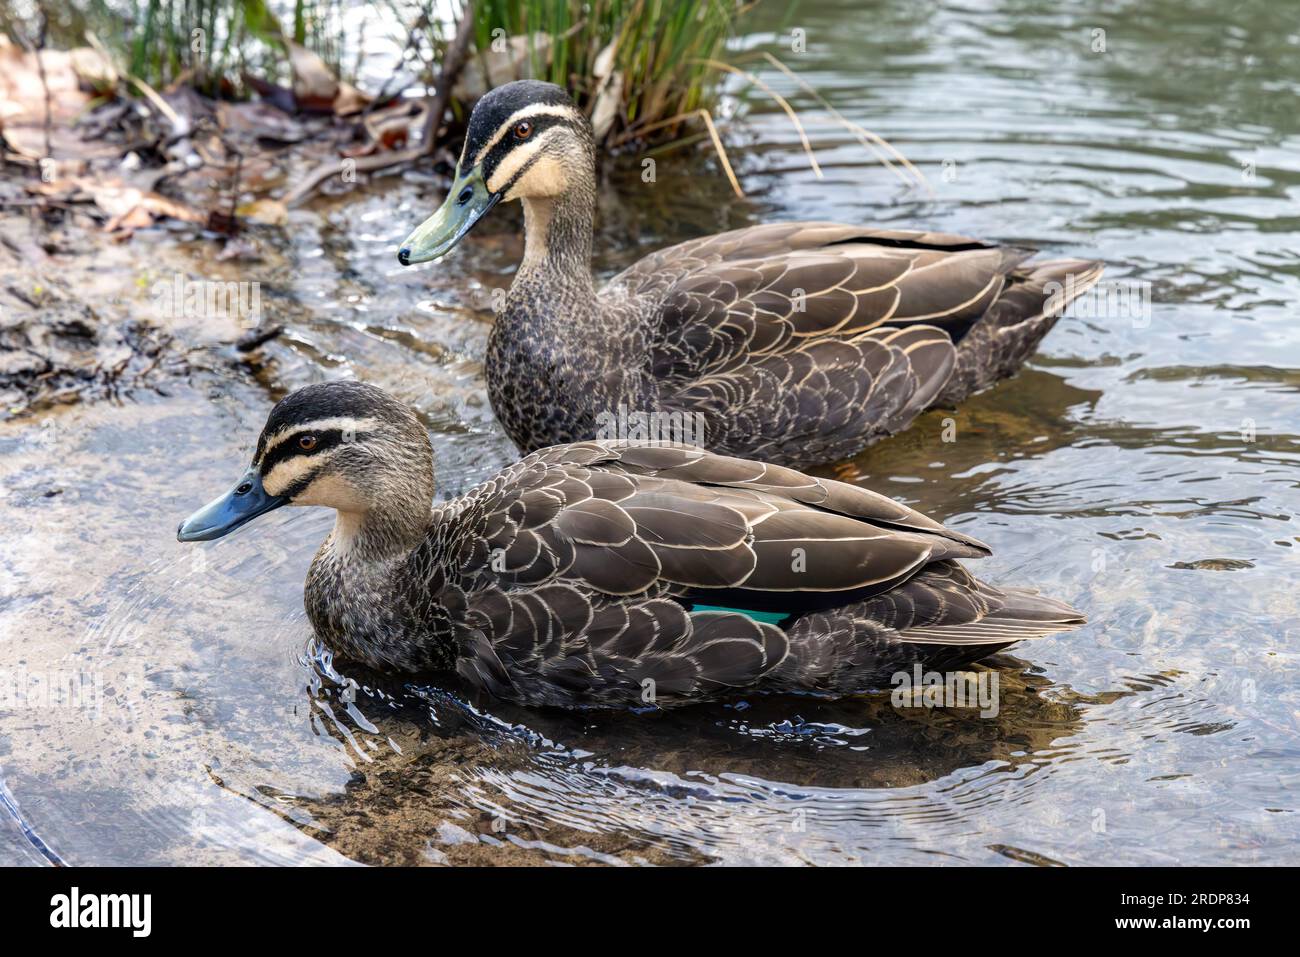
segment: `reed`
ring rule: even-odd
[[[480,0],[476,13],[476,49],[489,52],[494,41],[502,36],[527,38],[529,45],[528,75],[562,85],[574,94],[580,105],[590,109],[602,83],[596,72],[597,58],[613,43],[613,68],[622,78],[616,119],[607,136],[618,142],[652,130],[658,139],[674,137],[685,120],[712,103],[718,72],[708,63],[719,56],[745,4],[731,0]],[[540,48],[535,41],[540,34],[550,40]]]
[[[83,32],[89,29],[107,45],[131,74],[160,89],[180,79],[211,95],[241,91],[240,76],[246,70],[270,81],[284,81],[289,75],[283,39],[291,38],[317,52],[337,72],[343,63],[342,22],[344,0],[291,0],[277,4],[262,0],[85,0],[51,14],[52,40],[66,46],[84,45]],[[0,0],[0,8],[8,15],[10,4]]]
[[[742,0],[475,0],[474,55],[482,64],[497,58],[488,73],[495,82],[527,76],[550,80],[571,90],[581,107],[592,109],[599,97],[614,114],[603,134],[610,145],[641,139],[661,144],[681,135],[688,121],[698,130],[700,111],[711,107],[721,73],[715,65],[747,4]],[[345,52],[354,65],[363,53],[354,22],[350,40],[357,49],[345,51],[344,0],[82,0],[62,8],[60,45],[83,45],[82,31],[92,30],[131,74],[160,89],[181,80],[210,95],[241,96],[246,94],[241,78],[245,72],[282,84],[290,78],[284,40],[291,39],[315,51],[344,80],[356,72],[345,68]],[[387,12],[386,27],[401,24],[421,35],[420,51],[432,80],[461,8],[457,0],[377,0],[375,8]],[[524,62],[501,73],[501,46],[517,47],[526,46]],[[0,15],[17,6],[14,0],[0,0]],[[473,104],[455,103],[460,116]]]

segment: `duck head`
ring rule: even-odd
[[[441,208],[411,233],[401,245],[397,258],[405,266],[441,257],[456,246],[480,218],[501,200],[554,201],[576,191],[590,193],[594,177],[594,146],[590,122],[561,87],[540,81],[522,80],[497,87],[480,98],[471,115],[466,138],[452,186]]]
[[[382,529],[394,544],[405,544],[422,534],[428,521],[434,486],[431,445],[426,430],[413,411],[377,387],[353,381],[337,381],[309,386],[289,394],[273,408],[258,439],[251,465],[230,490],[191,515],[178,528],[177,539],[184,542],[214,540],[283,505],[332,507],[338,511],[340,523],[351,529]]]

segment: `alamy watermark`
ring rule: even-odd
[[[261,304],[260,283],[255,281],[192,280],[177,272],[171,280],[155,282],[151,289],[155,316],[161,319],[226,317],[235,319],[247,327],[258,326],[261,320]]]
[[[150,937],[152,894],[82,893],[78,886],[72,886],[67,894],[57,894],[51,897],[50,926],[54,928],[121,928],[131,930],[133,938]]]
[[[1087,281],[1068,273],[1064,283],[1055,280],[1045,283],[1044,290],[1047,295],[1045,309],[1049,312],[1058,311],[1070,303],[1072,315],[1082,318],[1128,318],[1135,328],[1144,328],[1149,325],[1151,317],[1151,284],[1147,282],[1099,282],[1089,287],[1080,287]]]
[[[969,708],[978,707],[980,716],[985,718],[996,717],[999,711],[999,674],[995,671],[983,670],[978,672],[968,671],[946,672],[923,671],[921,664],[916,663],[911,672],[901,671],[891,675],[891,704],[897,708]]]
[[[101,715],[103,698],[103,677],[101,673],[70,670],[30,671],[26,669],[0,669],[0,713],[29,709],[46,709],[63,708],[85,710],[97,718]]]
[[[705,422],[702,414],[677,411],[636,411],[620,405],[616,411],[604,411],[596,415],[596,440],[624,441],[655,445],[705,447]]]

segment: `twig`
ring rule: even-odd
[[[301,183],[286,194],[282,201],[286,206],[291,207],[298,205],[309,196],[325,181],[350,169],[355,172],[374,172],[421,158],[427,153],[422,145],[399,151],[374,153],[368,156],[327,161],[308,174]]]
[[[651,131],[679,123],[684,120],[696,116],[702,117],[714,147],[722,163],[725,172],[737,197],[744,199],[745,195],[735,175],[726,152],[710,114],[706,109],[702,108],[673,116],[638,128],[635,135],[642,136]],[[615,141],[616,146],[632,135],[629,131]]]
[[[41,3],[36,39],[34,44],[24,36],[22,31],[15,31],[20,44],[35,58],[37,72],[42,86],[44,99],[44,118],[43,125],[44,147],[44,158],[50,158],[51,150],[52,115],[51,97],[42,55],[47,40],[48,18],[43,5]]]
[[[269,341],[280,336],[285,330],[284,325],[274,325],[264,328],[251,330],[243,334],[234,344],[236,350],[242,353],[250,352]]]
[[[389,86],[395,76],[400,75],[402,71],[400,68],[385,80],[378,93],[363,107],[359,120],[364,125],[370,114],[375,107],[393,96],[397,96],[404,92],[405,87],[389,93]],[[399,56],[399,63],[405,64],[407,54],[414,50],[418,55],[418,42],[419,32],[429,25],[429,20],[427,12],[421,12],[409,31],[406,45]]]
[[[240,180],[242,171],[243,155],[241,151],[234,149],[235,163],[232,180],[232,186],[229,211],[229,219],[232,231],[238,228],[238,222],[236,215],[240,186]],[[227,149],[232,149],[229,145],[223,142]]]
[[[12,198],[0,199],[0,207],[33,207],[65,209],[69,210],[75,208],[75,204],[67,201],[53,199],[46,197],[31,199]]]
[[[754,74],[742,70],[724,62],[708,58],[697,60],[715,69],[719,69],[740,76],[772,97],[785,112],[795,127],[811,167],[819,180],[823,175],[803,126],[794,110],[787,100]]]
[[[458,23],[456,35],[451,45],[447,48],[439,74],[435,94],[430,103],[428,122],[423,132],[422,143],[426,154],[431,153],[436,142],[437,132],[443,115],[451,100],[452,89],[464,65],[474,27],[473,0],[467,0]]]
[[[897,170],[880,152],[879,146],[888,150],[904,168],[910,172],[932,197],[936,195],[927,178],[897,149],[877,134],[850,120],[833,107],[821,94],[804,79],[796,74],[777,58],[765,50],[763,57],[788,77],[796,82],[839,122],[855,134],[862,143],[875,151],[885,165],[897,174]]]
[[[473,29],[473,0],[465,4],[455,38],[445,51],[434,97],[426,97],[425,125],[420,143],[406,150],[374,154],[369,156],[329,161],[318,167],[283,198],[284,205],[291,207],[300,203],[315,191],[323,182],[347,169],[357,172],[373,172],[419,159],[432,153],[443,115],[450,101],[452,87],[464,65]]]
[[[51,97],[44,65],[42,53],[46,44],[48,28],[48,17],[43,2],[40,6],[40,18],[36,56],[38,72],[43,89],[44,99],[44,154],[47,158],[51,158],[51,141],[52,119]]]
[[[190,122],[175,111],[158,93],[155,89],[143,80],[124,69],[119,68],[112,56],[99,39],[92,31],[86,30],[85,35],[86,39],[115,73],[136,87],[146,99],[172,126],[172,135],[167,141],[168,145],[182,140],[193,132]]]

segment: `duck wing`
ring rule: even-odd
[[[906,577],[929,560],[988,555],[988,547],[892,499],[853,485],[810,476],[791,469],[709,453],[698,448],[613,442],[587,442],[554,447],[532,454],[477,490],[459,520],[464,523],[470,510],[481,513],[482,534],[465,538],[457,563],[466,569],[489,564],[489,555],[497,558],[492,574],[494,581],[523,583],[556,579],[572,581],[608,595],[635,595],[663,586],[830,593],[884,585]],[[803,568],[791,568],[791,549],[802,548]]]
[[[921,411],[941,400],[955,402],[1018,369],[1069,302],[1101,275],[1096,264],[1072,261],[1025,270],[1020,266],[1033,252],[943,233],[866,229],[830,223],[789,223],[758,226],[691,241],[652,254],[612,279],[605,294],[635,297],[653,316],[651,369],[666,406],[703,415],[710,448],[781,463],[808,463],[848,457],[876,439],[905,428]],[[1051,284],[1071,271],[1081,278],[1053,297]]]
[[[836,669],[834,647],[800,621],[829,614],[852,645],[856,618],[876,629],[871,641],[893,634],[889,625],[875,623],[878,613],[918,601],[900,598],[889,605],[869,605],[936,567],[989,553],[984,545],[884,496],[847,484],[689,448],[591,442],[543,449],[507,470],[455,507],[456,534],[441,547],[455,572],[455,595],[444,599],[460,623],[458,670],[468,681],[497,695],[534,704],[630,704],[638,701],[650,679],[656,703],[679,703],[726,690],[764,684],[795,687],[801,680],[832,687],[823,671],[853,683]],[[985,617],[996,602],[973,597],[966,614],[954,614],[960,603],[948,600],[948,616],[966,622]],[[915,619],[934,629],[947,620],[941,613]]]

